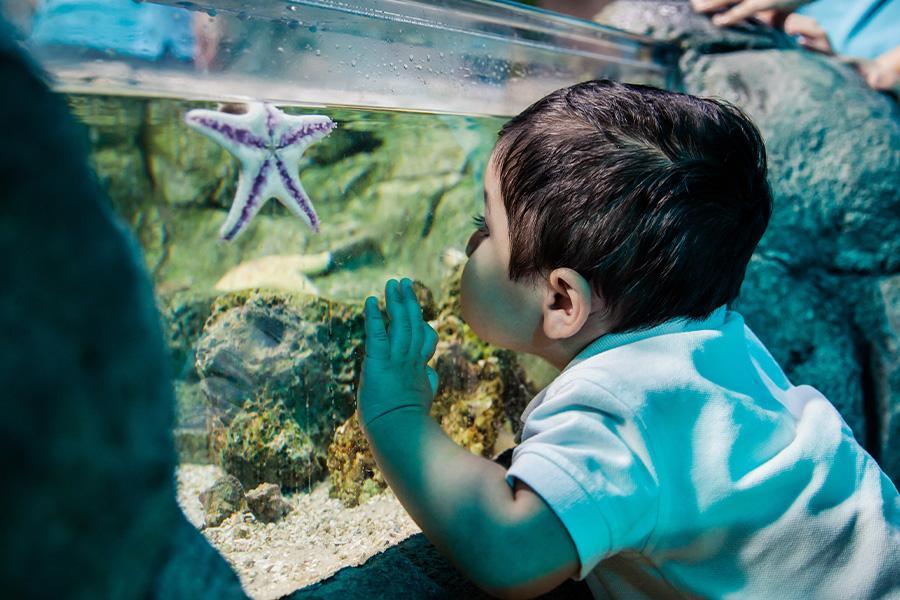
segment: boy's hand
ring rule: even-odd
[[[385,301],[391,324],[388,332],[375,298],[370,296],[365,301],[365,355],[358,394],[358,412],[363,428],[379,417],[401,407],[420,406],[427,415],[437,389],[437,373],[426,364],[433,356],[438,339],[437,333],[424,320],[410,280],[404,277],[401,284],[393,279],[387,281],[385,288]]]
[[[691,0],[691,4],[695,11],[705,13],[723,11],[713,17],[712,22],[718,26],[726,26],[733,25],[762,11],[774,9],[783,12],[791,12],[812,0]]]

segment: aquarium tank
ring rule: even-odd
[[[455,441],[473,452],[491,458],[513,445],[523,405],[555,374],[550,367],[481,342],[460,319],[457,284],[474,215],[482,209],[482,174],[502,123],[550,91],[587,79],[606,78],[671,87],[673,49],[624,32],[511,2],[375,0],[351,3],[328,0],[137,2],[118,0],[47,0],[17,19],[30,47],[89,134],[92,162],[115,212],[134,234],[152,280],[170,351],[172,380],[177,399],[178,499],[184,513],[230,563],[251,598],[277,598],[358,563],[420,530],[386,487],[354,415],[362,338],[362,299],[381,295],[388,277],[412,277],[426,318],[441,335],[433,364],[442,381],[431,413]]]

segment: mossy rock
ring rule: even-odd
[[[355,412],[349,419],[339,426],[335,433],[333,441],[328,449],[326,463],[331,482],[330,496],[338,499],[346,506],[350,507],[365,503],[369,499],[388,487],[377,466],[359,422],[357,414]]]
[[[213,417],[227,426],[238,407],[248,400],[265,397],[281,402],[306,434],[323,447],[330,441],[337,424],[345,420],[355,409],[354,390],[361,360],[359,352],[363,336],[363,319],[360,305],[334,302],[314,296],[261,290],[252,290],[224,295],[216,300],[197,347],[197,371]]]
[[[307,489],[324,475],[325,459],[324,452],[318,449],[308,434],[301,429],[289,410],[279,401],[259,400],[247,402],[223,431],[222,447],[218,450],[220,464],[227,473],[237,478],[246,489],[252,489],[263,483],[276,483],[285,491]]]

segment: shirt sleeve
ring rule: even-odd
[[[650,458],[644,430],[628,407],[598,384],[578,381],[564,384],[526,416],[520,445],[516,447],[506,477],[510,487],[517,478],[534,490],[554,511],[572,538],[580,561],[580,572],[572,579],[581,580],[604,558],[625,549],[641,549],[656,525],[659,505],[658,479]]]

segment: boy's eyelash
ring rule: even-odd
[[[473,216],[473,222],[476,228],[481,231],[487,233],[487,228],[483,214],[477,214]]]

